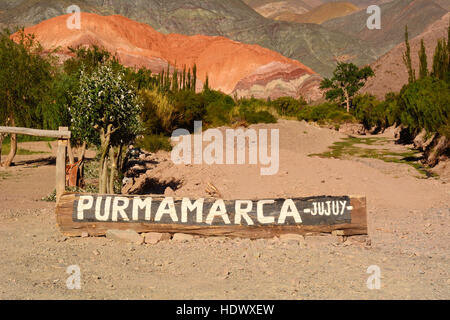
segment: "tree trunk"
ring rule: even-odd
[[[67,152],[69,160],[69,164],[74,164],[75,162],[75,160],[73,150],[69,139],[67,147]]]
[[[78,161],[84,162],[86,150],[86,142],[83,142],[83,143],[80,150],[78,158]]]
[[[79,152],[78,159],[79,162],[80,160],[80,175],[83,180],[84,178],[84,162],[86,150],[86,142],[83,142],[83,143]]]
[[[108,180],[108,167],[107,162],[108,160],[106,156],[104,159],[104,160],[101,173],[100,184],[99,194],[104,194],[109,193],[108,191],[109,187]]]
[[[116,167],[118,170],[122,170],[123,169],[122,160],[123,156],[122,158],[123,149],[123,145],[122,143],[119,147],[117,156]]]
[[[8,168],[9,167],[10,167],[17,152],[17,135],[15,134],[11,134],[10,137],[10,151],[4,163],[4,167]],[[10,123],[13,128],[15,125],[15,121],[14,116],[11,116],[9,120]]]
[[[117,160],[115,151],[113,147],[111,147],[110,150],[110,154],[109,159],[110,157],[111,166],[109,182],[109,193],[114,194],[115,194],[114,186],[115,178],[117,170]]]
[[[102,152],[100,160],[101,165],[99,175],[99,193],[106,193],[109,186],[107,181],[108,179],[108,169],[107,158],[110,146],[110,139],[112,132],[112,125],[108,125],[106,133],[105,134],[104,129],[101,129],[100,137],[101,141],[101,150]]]
[[[10,146],[10,151],[4,163],[4,167],[8,168],[9,167],[10,167],[17,152],[17,136],[16,134],[12,134],[10,135],[11,139]]]
[[[350,100],[348,92],[345,89],[344,91],[346,102],[346,106],[348,114],[350,111]]]

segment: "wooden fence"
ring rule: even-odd
[[[71,137],[71,133],[67,127],[59,127],[59,130],[47,130],[35,129],[16,127],[8,127],[0,126],[0,133],[15,134],[34,136],[43,137],[54,138],[58,139],[58,145],[56,159],[56,196],[58,201],[62,195],[65,191],[65,172],[66,160],[68,141]]]

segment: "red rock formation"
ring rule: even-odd
[[[210,86],[229,94],[233,93],[237,89],[241,95],[251,94],[252,88],[255,84],[261,93],[260,97],[273,97],[283,95],[295,95],[300,92],[304,93],[307,99],[317,98],[318,75],[309,68],[297,61],[285,57],[275,52],[256,45],[249,45],[230,40],[226,38],[199,35],[189,36],[174,34],[165,35],[158,32],[148,25],[139,23],[119,15],[109,16],[103,16],[87,13],[82,13],[80,30],[66,28],[69,15],[61,16],[47,20],[35,26],[24,29],[26,33],[34,34],[43,47],[48,50],[59,48],[65,54],[69,54],[68,47],[98,45],[115,54],[124,65],[131,66],[144,66],[149,68],[154,72],[160,72],[168,63],[180,67],[184,65],[189,67],[197,64],[199,80],[204,80],[208,73]],[[277,87],[272,90],[269,85],[277,80]],[[308,83],[308,91],[302,86]],[[317,83],[311,87],[311,82]],[[270,68],[270,72],[265,71]]]

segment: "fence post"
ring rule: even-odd
[[[58,144],[56,162],[56,199],[57,204],[61,196],[65,191],[66,177],[65,179],[66,165],[66,157],[67,151],[68,139],[58,138]],[[68,131],[68,127],[59,127],[59,131]]]

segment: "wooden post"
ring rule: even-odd
[[[61,196],[65,192],[65,188],[66,180],[65,182],[66,159],[68,139],[62,138],[58,138],[58,144],[56,162],[56,201],[58,202]],[[68,131],[68,127],[59,127],[59,131]]]

